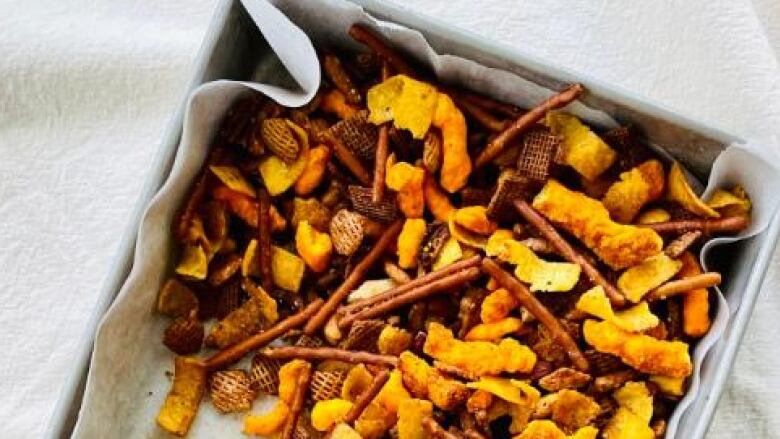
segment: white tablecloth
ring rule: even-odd
[[[190,75],[190,68],[216,0],[172,0],[165,2],[89,0],[20,2],[0,0],[0,323],[0,424],[5,438],[41,437],[101,286],[165,124],[179,100]],[[694,117],[743,135],[778,134],[780,117],[780,4],[775,0],[707,0],[635,2],[595,0],[589,2],[512,0],[415,0],[408,7],[634,91]],[[759,438],[779,437],[780,371],[774,335],[780,328],[779,276],[775,268],[770,273],[710,434],[714,438],[748,437]]]

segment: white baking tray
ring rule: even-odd
[[[729,144],[739,140],[735,135],[694,121],[629,92],[526,54],[508,46],[488,41],[478,36],[381,0],[351,0],[376,17],[419,30],[439,53],[447,53],[471,59],[484,65],[512,72],[552,89],[558,89],[568,83],[580,82],[590,90],[584,101],[588,106],[607,112],[620,122],[637,127],[648,143],[664,149],[687,166],[701,180],[705,182],[714,158]],[[187,94],[200,84],[216,79],[256,79],[266,70],[264,66],[275,63],[272,52],[237,0],[222,0],[218,6],[197,58],[192,81],[176,112],[169,123],[143,189],[129,222],[106,282],[99,293],[97,305],[89,321],[81,347],[72,364],[72,372],[64,386],[47,430],[46,438],[70,437],[79,408],[96,329],[100,320],[121,287],[131,269],[139,221],[146,206],[168,176],[180,139]],[[682,418],[676,438],[702,438],[706,432],[728,376],[778,238],[780,220],[776,215],[767,229],[753,238],[714,251],[709,265],[724,272],[726,281],[721,290],[737,305],[732,312],[732,318],[722,338],[712,349],[702,368],[700,393]]]

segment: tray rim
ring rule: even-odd
[[[208,58],[230,18],[231,9],[242,0],[219,0],[193,62],[193,74],[176,109],[167,124],[140,193],[137,199],[104,282],[100,287],[95,306],[87,322],[83,337],[73,357],[73,368],[64,383],[48,423],[44,437],[52,439],[70,436],[78,415],[97,328],[125,281],[132,267],[140,220],[148,204],[168,177],[180,140],[187,99],[192,90],[204,82],[207,74]],[[346,0],[360,6],[372,15],[394,21],[414,29],[427,29],[442,34],[455,43],[503,58],[510,62],[565,82],[578,82],[602,96],[653,117],[666,120],[690,131],[724,144],[744,141],[741,137],[731,133],[711,122],[702,122],[622,87],[606,83],[587,74],[573,70],[419,12],[385,0]],[[751,273],[747,281],[742,301],[732,319],[729,343],[725,344],[723,356],[710,393],[705,396],[706,400],[693,437],[700,438],[706,434],[723,391],[725,382],[731,373],[735,359],[764,281],[780,232],[780,212],[776,212],[768,227],[754,238],[762,238]]]

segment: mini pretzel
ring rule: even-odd
[[[317,360],[315,361],[328,360],[335,360],[353,364],[363,363],[380,365],[391,367],[395,367],[398,362],[398,358],[393,356],[376,354],[363,351],[353,351],[328,347],[282,346],[284,347],[266,348],[260,351],[262,355],[268,358],[285,360],[294,359]]]
[[[181,242],[185,241],[193,218],[198,208],[201,204],[207,192],[208,182],[212,179],[212,174],[209,170],[209,166],[219,162],[224,155],[224,148],[215,148],[210,151],[207,159],[202,168],[192,189],[189,194],[185,203],[181,210],[175,216],[172,227],[174,236]]]
[[[719,233],[728,233],[735,234],[745,229],[749,223],[749,218],[742,216],[737,216],[719,219],[697,219],[672,221],[638,225],[649,228],[660,234],[680,234],[691,231],[700,231],[707,235]]]
[[[703,235],[703,231],[698,230],[686,232],[667,245],[663,252],[671,258],[675,259],[682,255],[693,243]]]
[[[579,84],[575,84],[568,87],[559,93],[552,96],[536,106],[528,112],[520,116],[500,133],[484,148],[475,161],[475,167],[480,168],[487,164],[501,154],[510,141],[530,128],[545,116],[548,111],[566,106],[578,98],[585,90],[583,86]]]
[[[384,197],[385,183],[386,164],[389,148],[389,127],[388,123],[384,123],[379,127],[375,159],[374,172],[372,188],[372,202],[377,203],[382,201]],[[381,77],[383,81],[389,78],[389,67],[388,62],[382,62]]]
[[[722,279],[721,274],[716,272],[706,273],[668,282],[649,292],[644,298],[648,301],[652,301],[665,299],[675,295],[685,293],[695,289],[712,287],[720,284]]]
[[[407,291],[381,303],[365,309],[353,314],[348,315],[339,321],[339,327],[343,329],[348,327],[354,322],[358,320],[364,320],[378,317],[406,305],[417,302],[438,293],[445,292],[457,292],[459,287],[466,283],[474,280],[480,276],[480,270],[475,267],[471,267],[418,287],[412,288]]]
[[[497,280],[499,284],[514,294],[520,303],[549,330],[553,338],[562,346],[573,363],[580,371],[587,372],[589,368],[588,362],[570,335],[563,327],[556,317],[529,291],[527,287],[511,274],[502,269],[499,265],[490,258],[484,258],[482,261],[482,267],[485,272]]]
[[[258,191],[259,210],[258,221],[258,261],[261,280],[261,284],[266,291],[270,291],[273,287],[272,266],[271,223],[270,208],[271,206],[269,194],[263,189]]]
[[[308,322],[304,328],[304,333],[308,335],[312,335],[323,326],[336,310],[340,303],[344,301],[351,291],[357,287],[363,280],[368,272],[391,244],[394,243],[397,236],[400,232],[403,222],[397,221],[390,225],[375,243],[373,247],[353,269],[339,288],[331,294],[327,301]]]
[[[600,273],[596,267],[584,256],[575,250],[555,229],[552,225],[524,200],[515,200],[515,206],[519,213],[541,233],[553,247],[557,249],[561,256],[570,262],[580,265],[581,269],[593,283],[603,287],[612,304],[617,307],[624,306],[625,299],[620,291]]]
[[[514,119],[524,112],[516,106],[503,102],[494,99],[471,91],[463,90],[459,89],[454,92],[458,99],[458,100],[468,102],[490,112],[497,113]]]

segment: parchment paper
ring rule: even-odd
[[[244,0],[245,8],[300,88],[289,90],[268,84],[222,81],[205,84],[194,91],[189,101],[180,147],[169,179],[148,207],[140,227],[133,270],[99,328],[81,412],[74,434],[76,438],[115,437],[168,437],[153,421],[171,383],[164,371],[172,371],[173,355],[159,342],[168,319],[152,312],[157,292],[172,270],[173,243],[169,231],[172,218],[204,161],[210,142],[225,112],[238,96],[254,89],[287,106],[302,106],[314,95],[319,83],[319,66],[309,37],[317,43],[358,48],[346,36],[346,29],[354,22],[365,23],[433,69],[443,81],[466,86],[528,108],[553,92],[517,76],[450,55],[437,55],[418,32],[371,18],[355,5],[338,0],[278,1],[274,2],[293,22],[264,0]],[[702,260],[713,246],[750,236],[763,230],[774,212],[780,193],[776,170],[749,145],[731,147],[716,160],[708,188],[740,183],[748,190],[754,201],[754,224],[742,237],[715,239],[703,249]],[[674,437],[675,425],[698,389],[698,371],[707,351],[722,333],[728,321],[729,304],[718,291],[718,306],[712,329],[694,350],[695,370],[690,391],[678,407],[670,423],[667,437]],[[242,415],[220,416],[205,400],[188,437],[240,436]],[[575,102],[566,109],[591,123],[604,127],[615,126],[615,122],[604,113]],[[265,397],[255,401],[253,412],[261,412],[273,403],[273,398]]]

